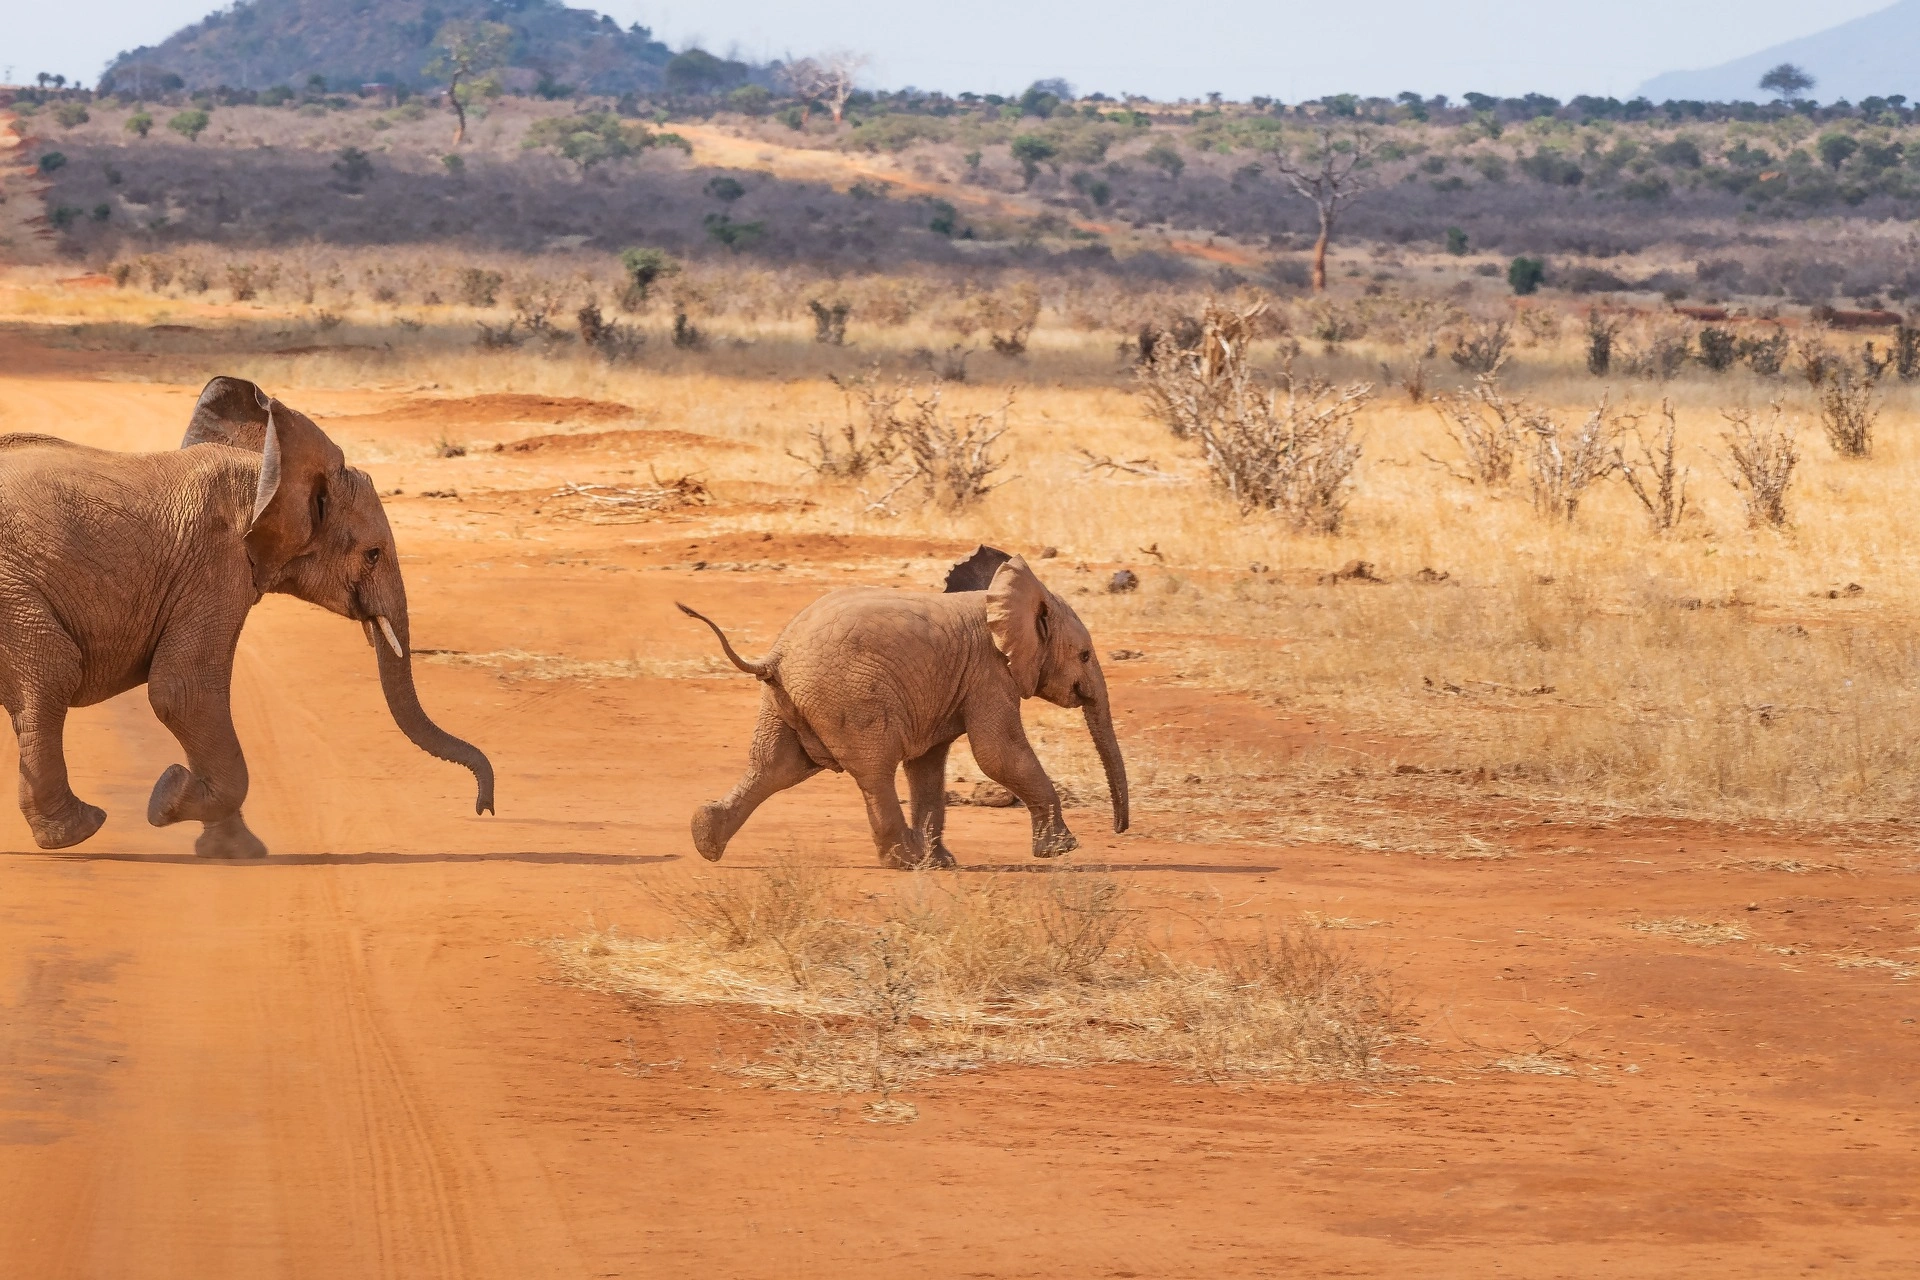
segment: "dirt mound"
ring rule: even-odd
[[[601,422],[627,420],[640,416],[635,409],[622,404],[579,398],[553,397],[514,393],[499,393],[468,397],[410,399],[376,413],[351,416],[336,421],[362,423],[376,421],[392,424],[441,424],[482,425],[529,424],[560,425],[577,422]]]
[[[730,450],[752,448],[749,444],[720,437],[672,429],[642,429],[562,434],[544,434],[497,445],[494,451],[512,453],[658,452],[676,448],[689,448]]]

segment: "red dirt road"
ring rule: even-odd
[[[145,826],[146,791],[177,752],[138,694],[76,714],[68,748],[80,794],[110,810],[109,826],[79,851],[38,853],[12,804],[0,805],[0,1276],[41,1278],[789,1276],[1912,1276],[1920,1273],[1920,986],[1920,852],[1892,846],[1840,854],[1657,825],[1563,830],[1482,860],[1187,840],[1165,815],[1118,839],[1081,810],[1082,863],[1114,865],[1141,891],[1246,916],[1309,910],[1371,926],[1351,936],[1390,961],[1425,1015],[1406,1070],[1369,1088],[1183,1084],[1167,1072],[998,1070],[915,1086],[916,1123],[867,1125],[855,1099],[766,1091],[712,1068],[753,1055],[766,1033],[752,1016],[622,1004],[560,983],[536,942],[600,923],[658,924],[642,882],[687,873],[687,815],[736,773],[757,691],[743,676],[530,679],[484,665],[421,665],[422,698],[444,725],[488,749],[499,773],[499,817],[473,818],[469,777],[410,748],[382,711],[373,663],[355,626],[277,599],[258,609],[242,643],[235,702],[255,781],[248,819],[275,852],[263,865],[211,865],[190,856],[194,829]],[[470,505],[401,497],[390,504],[407,564],[417,644],[481,655],[516,650],[586,662],[704,659],[709,640],[670,611],[676,594],[709,602],[757,642],[830,581],[889,580],[901,556],[773,541],[751,556],[703,522],[541,526],[538,542]],[[192,389],[93,382],[72,373],[0,377],[0,432],[37,428],[120,448],[169,448],[186,420]],[[722,865],[752,867],[791,846],[878,878],[851,783],[830,777],[769,803]],[[952,844],[972,870],[1025,865],[1022,814],[970,809],[957,813]],[[1197,697],[1124,665],[1114,670],[1122,730]],[[1679,917],[1739,923],[1747,940],[1706,948],[1630,929],[1632,921]],[[415,459],[371,468],[382,487],[431,483],[433,465]],[[788,561],[787,573],[696,573],[691,561]],[[463,493],[498,467],[552,469],[545,452],[459,471]],[[369,411],[380,395],[308,396],[318,415]],[[1842,868],[1792,874],[1728,861],[1787,859]],[[381,438],[431,440],[430,421]]]

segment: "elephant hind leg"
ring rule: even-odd
[[[105,821],[105,811],[79,799],[71,789],[64,753],[64,726],[68,708],[63,697],[54,703],[31,700],[12,719],[19,746],[20,806],[37,844],[44,849],[58,849],[80,844],[95,834]]]
[[[946,764],[950,743],[941,743],[921,756],[905,763],[912,808],[912,827],[919,833],[926,850],[927,865],[940,868],[953,868],[957,862],[944,842]]]
[[[855,778],[862,792],[880,861],[886,866],[897,869],[916,869],[930,865],[929,847],[919,831],[908,825],[899,800],[895,780],[898,765],[890,762],[885,768],[855,771]]]
[[[795,730],[778,715],[770,696],[763,700],[750,751],[748,769],[725,798],[701,805],[691,822],[695,849],[708,861],[719,861],[727,845],[759,805],[774,794],[791,787],[819,772],[821,767],[808,756]]]

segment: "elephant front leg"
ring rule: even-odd
[[[80,844],[97,832],[106,816],[103,810],[79,799],[71,790],[64,754],[64,726],[67,710],[64,701],[57,705],[31,702],[11,719],[18,740],[20,780],[19,789],[20,806],[38,846],[44,849],[60,849]]]
[[[158,827],[192,819],[204,823],[204,831],[196,840],[195,853],[205,858],[244,859],[264,857],[268,849],[246,826],[240,810],[249,788],[248,768],[232,725],[225,668],[215,675],[161,670],[157,663],[149,684],[150,701],[158,717],[187,753],[188,765],[171,764],[157,780],[149,800],[148,821]]]
[[[1068,828],[1056,790],[1026,738],[1015,703],[1010,715],[996,715],[987,723],[970,722],[968,736],[973,756],[987,776],[1016,795],[1028,810],[1032,825],[1032,853],[1034,857],[1055,857],[1078,849],[1078,840]]]
[[[912,808],[912,826],[919,833],[927,854],[927,865],[939,868],[953,868],[957,861],[944,843],[946,765],[950,743],[941,743],[921,756],[905,763]]]

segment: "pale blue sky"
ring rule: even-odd
[[[1625,96],[1656,72],[1713,65],[1887,6],[1884,0],[1625,0],[1468,0],[1464,3],[1404,0],[1304,4],[1285,0],[964,0],[936,5],[905,0],[831,0],[826,4],[797,4],[790,0],[730,0],[724,5],[607,0],[597,7],[623,23],[640,20],[677,47],[692,41],[761,58],[845,46],[872,54],[871,83],[947,90],[1016,91],[1037,77],[1064,76],[1082,91],[1139,92],[1165,98],[1196,97],[1215,90],[1240,98],[1263,93],[1289,102],[1333,92],[1546,93],[1563,98],[1584,92]],[[67,0],[59,5],[12,0],[0,37],[0,75],[24,82],[43,69],[92,82],[116,51],[158,40],[209,11],[207,0]]]

